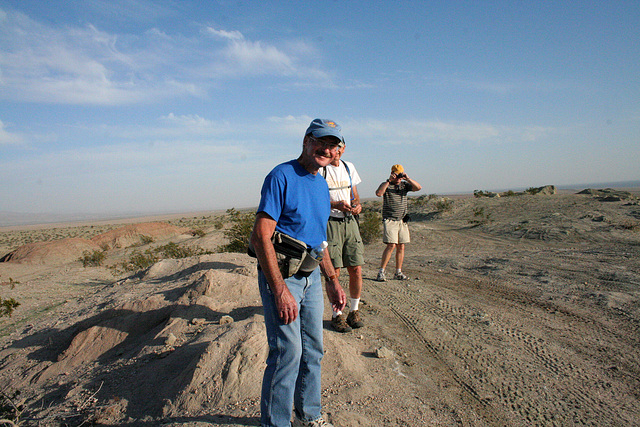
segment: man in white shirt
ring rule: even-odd
[[[327,238],[329,254],[338,276],[342,267],[346,267],[349,275],[350,311],[346,319],[341,310],[334,310],[331,322],[333,328],[339,332],[348,332],[355,328],[364,326],[359,309],[362,287],[362,266],[364,262],[364,247],[358,225],[357,216],[362,210],[356,186],[362,181],[353,163],[343,161],[341,157],[345,150],[345,144],[341,141],[337,154],[329,165],[319,171],[325,178],[330,189],[331,211],[327,229]]]

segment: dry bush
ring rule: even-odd
[[[382,236],[381,228],[382,222],[380,213],[376,211],[370,210],[365,210],[360,216],[359,226],[360,230],[361,237],[364,244],[368,244],[378,240]]]
[[[225,236],[229,239],[229,243],[222,245],[219,249],[220,252],[229,252],[246,253],[249,243],[255,220],[255,213],[251,212],[247,213],[241,213],[233,208],[226,211],[232,224],[230,228],[224,231]]]
[[[106,257],[105,251],[101,251],[95,250],[91,252],[89,251],[83,251],[83,255],[80,260],[85,268],[89,266],[93,267],[102,265]]]

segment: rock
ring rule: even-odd
[[[556,187],[553,185],[544,185],[546,186],[538,187],[532,187],[526,190],[525,193],[531,195],[552,195],[557,193]]]
[[[169,334],[166,340],[165,341],[165,345],[170,347],[175,345],[177,338],[173,333],[169,333]]]
[[[536,194],[547,195],[552,195],[557,193],[556,187],[553,185],[547,185],[537,188],[537,190],[538,190]]]
[[[234,322],[234,320],[231,316],[227,315],[223,315],[225,316],[222,316],[219,322],[220,325],[232,323]]]
[[[394,358],[395,355],[393,351],[385,347],[381,347],[381,348],[376,349],[376,357],[381,359]]]
[[[600,201],[605,202],[618,202],[624,200],[618,195],[611,195],[607,196],[599,198]]]

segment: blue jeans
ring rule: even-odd
[[[298,304],[299,314],[295,321],[287,325],[283,324],[278,315],[274,299],[263,272],[259,270],[258,279],[263,306],[269,349],[269,353],[263,379],[261,403],[261,426],[289,427],[293,407],[299,419],[307,421],[315,420],[321,417],[321,360],[323,356],[323,309],[324,299],[320,272],[317,268],[309,277],[292,276],[284,281]]]

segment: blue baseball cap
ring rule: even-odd
[[[341,126],[336,123],[335,121],[327,119],[314,119],[309,126],[305,132],[305,136],[311,134],[314,138],[319,138],[327,136],[332,136],[338,138],[340,141],[339,147],[344,146],[345,142],[344,138],[341,133]]]

